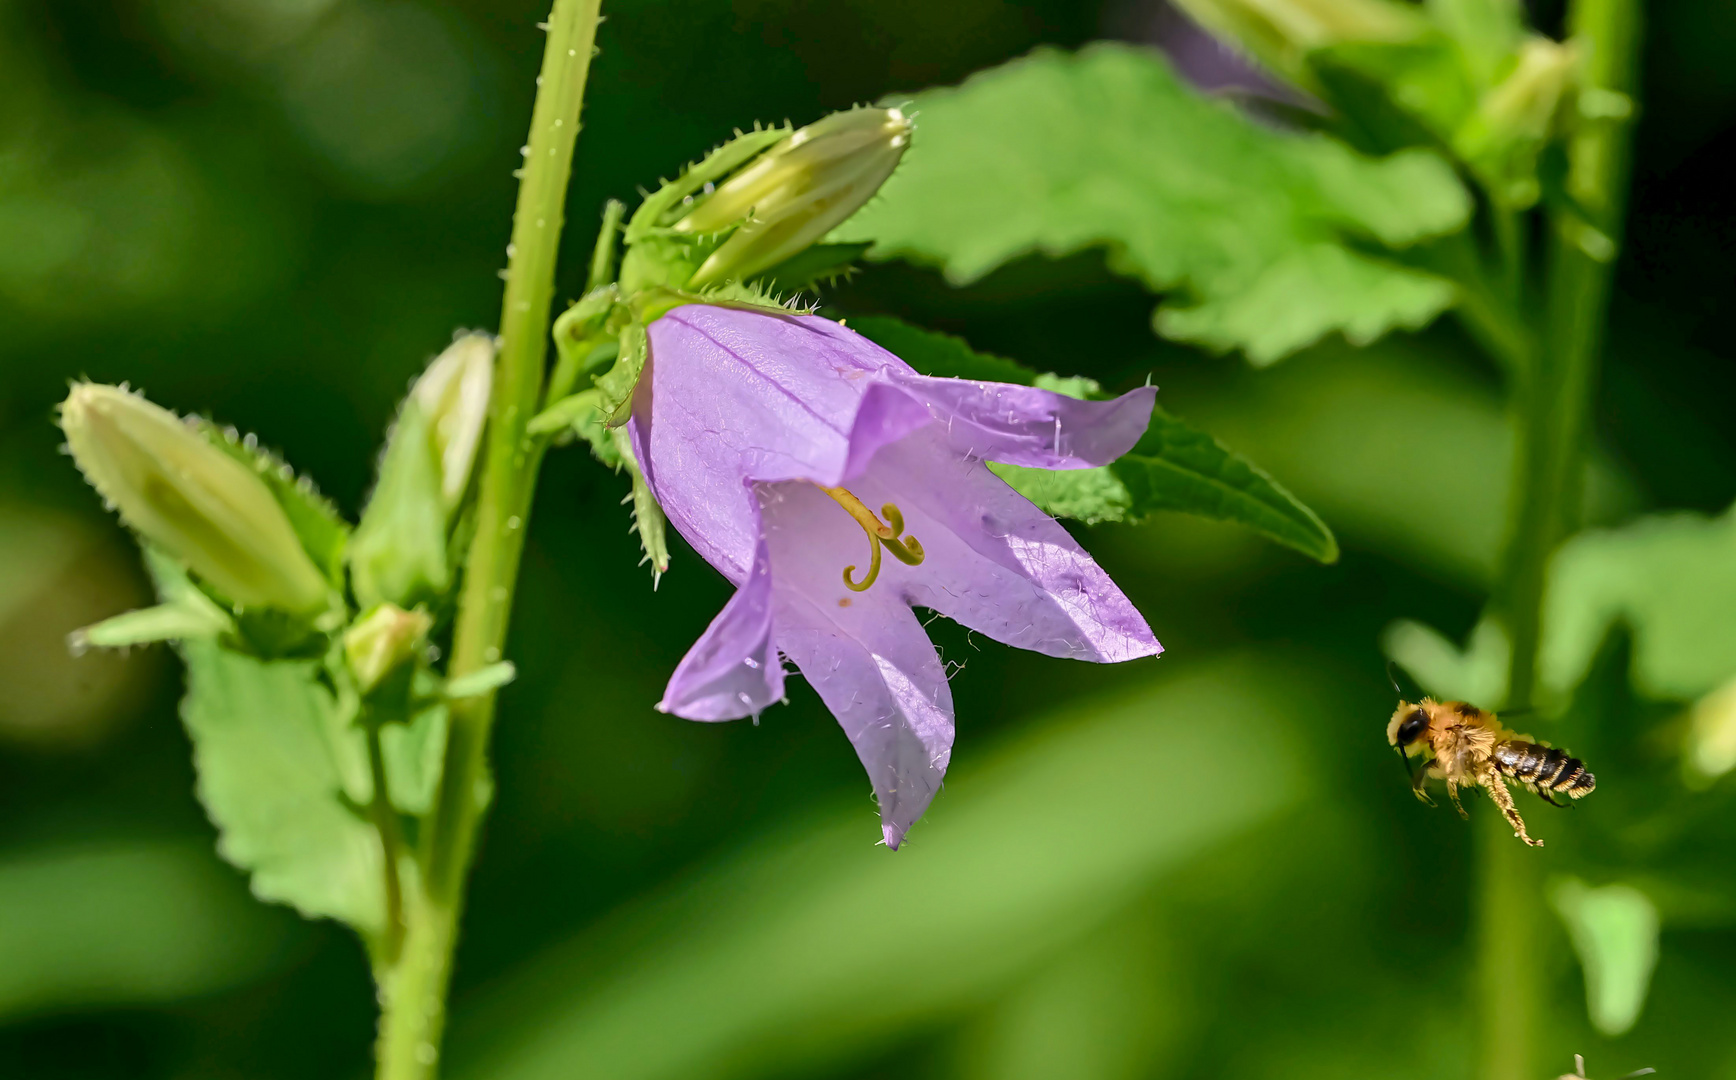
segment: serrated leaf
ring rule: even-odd
[[[1210,518],[1242,524],[1324,563],[1336,562],[1339,552],[1335,537],[1318,516],[1263,471],[1207,434],[1157,409],[1147,432],[1131,452],[1108,467],[1130,492],[1129,520],[1137,520],[1157,510],[1175,510]]]
[[[1373,160],[1327,137],[1276,131],[1182,85],[1156,51],[1100,43],[1073,55],[1046,50],[973,77],[960,87],[917,94],[920,128],[911,152],[877,199],[833,235],[834,240],[873,240],[872,259],[900,257],[941,266],[953,283],[970,283],[1011,260],[1036,251],[1056,257],[1091,247],[1108,248],[1111,267],[1175,297],[1158,315],[1159,332],[1219,347],[1240,347],[1255,363],[1269,363],[1334,331],[1364,342],[1397,327],[1420,327],[1454,300],[1444,279],[1386,262],[1344,242],[1349,235],[1397,247],[1461,229],[1470,211],[1469,198],[1444,159],[1420,149]]]
[[[990,468],[1016,490],[1050,514],[1095,522],[1140,521],[1159,511],[1170,510],[1242,524],[1321,561],[1330,563],[1338,558],[1338,543],[1320,518],[1264,472],[1211,437],[1156,408],[1149,428],[1131,452],[1110,465],[1091,469],[1054,471],[991,463]],[[899,356],[924,374],[1034,385],[1072,396],[1094,396],[1098,388],[1091,380],[1040,374],[1009,360],[975,352],[960,338],[919,329],[886,316],[857,319],[852,328]]]
[[[250,873],[254,893],[263,899],[289,904],[306,916],[335,918],[369,934],[383,925],[383,857],[376,832],[350,807],[369,798],[365,743],[319,677],[316,661],[262,661],[205,641],[186,641],[179,648],[187,666],[187,691],[181,715],[193,743],[199,799],[219,831],[218,850],[229,861]]]
[[[1715,519],[1688,512],[1646,516],[1620,528],[1581,532],[1563,545],[1552,561],[1545,605],[1543,642],[1539,662],[1544,683],[1557,692],[1569,692],[1583,680],[1612,625],[1623,623],[1632,635],[1631,679],[1636,688],[1657,699],[1693,700],[1736,676],[1736,508]]]

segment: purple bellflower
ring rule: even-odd
[[[986,460],[1053,470],[1103,466],[1128,451],[1148,425],[1156,389],[1145,387],[1108,401],[1079,400],[1032,387],[923,376],[875,343],[825,318],[686,304],[665,314],[649,327],[650,354],[633,402],[630,429],[635,456],[668,518],[699,554],[734,583],[738,590],[678,666],[657,708],[693,720],[718,721],[752,716],[784,697],[782,655],[797,666],[841,724],[866,768],[879,802],[885,843],[895,850],[942,783],[954,735],[954,712],[945,671],[912,606],[928,607],[1000,642],[1054,656],[1112,663],[1157,654],[1162,648],[1132,603],[1059,524],[989,471]]]

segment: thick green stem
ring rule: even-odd
[[[1496,602],[1512,640],[1507,708],[1529,707],[1536,697],[1547,562],[1558,544],[1579,525],[1590,411],[1626,185],[1627,125],[1613,115],[1586,124],[1569,144],[1568,207],[1550,213],[1545,308],[1537,351],[1516,375],[1517,446],[1507,551]],[[1527,961],[1540,940],[1544,922],[1541,871],[1534,852],[1518,844],[1496,815],[1488,813],[1477,833],[1479,886],[1475,903],[1478,1031],[1482,1040],[1478,1073],[1481,1080],[1527,1080],[1541,1074],[1535,1042],[1544,1006],[1538,965]],[[1576,0],[1569,13],[1570,29],[1586,56],[1585,78],[1594,100],[1623,101],[1631,88],[1638,33],[1637,0]]]
[[[501,325],[501,338],[477,510],[477,531],[468,554],[448,675],[454,679],[501,659],[540,456],[524,427],[537,409],[541,393],[566,192],[599,15],[600,0],[554,0],[513,223]],[[381,984],[382,1009],[378,1075],[384,1080],[427,1080],[435,1075],[457,929],[477,831],[492,794],[485,755],[496,702],[492,692],[452,705],[446,757],[434,808],[425,822],[420,848],[421,887],[405,901],[406,933],[400,961]]]

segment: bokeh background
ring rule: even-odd
[[[1153,338],[1149,297],[1091,256],[1015,263],[965,291],[902,264],[875,265],[825,297],[841,313],[892,313],[1033,365],[1128,387],[1152,374],[1165,404],[1273,471],[1337,529],[1346,555],[1324,569],[1239,530],[1178,518],[1084,532],[1169,648],[1164,658],[1106,670],[1013,652],[935,622],[961,716],[951,781],[901,853],[881,850],[869,790],[845,739],[805,685],[757,724],[693,725],[652,711],[668,672],[729,593],[725,582],[682,547],[655,593],[627,528],[626,481],[567,451],[545,469],[510,653],[523,675],[505,694],[496,744],[498,783],[458,963],[448,1065],[454,1078],[868,1077],[1469,1077],[1471,827],[1413,802],[1381,738],[1391,702],[1378,641],[1401,615],[1462,635],[1475,623],[1500,543],[1510,447],[1498,378],[1449,323],[1360,350],[1329,342],[1264,372]],[[365,494],[378,438],[407,382],[458,328],[495,325],[516,165],[539,52],[541,0],[0,0],[0,1076],[267,1078],[361,1076],[367,1071],[374,1010],[363,952],[345,930],[258,905],[213,851],[175,711],[180,673],[164,649],[72,658],[66,632],[146,600],[137,554],[58,451],[51,410],[72,377],[133,382],[158,401],[256,431],[353,515]],[[1175,38],[1176,17],[1149,1],[621,0],[607,5],[573,190],[562,289],[575,295],[603,199],[627,198],[754,119],[809,121],[829,109],[952,81],[1046,43]],[[1736,149],[1736,6],[1671,2],[1649,10],[1633,205],[1598,404],[1592,516],[1610,522],[1663,506],[1719,513],[1736,497],[1736,367],[1726,331],[1736,294],[1728,158]],[[1736,1079],[1736,883],[1730,783],[1683,786],[1681,707],[1636,699],[1618,631],[1556,736],[1592,761],[1601,788],[1570,814],[1530,809],[1547,875],[1652,882],[1663,921],[1660,958],[1637,1026],[1613,1040],[1589,1025],[1581,966],[1558,923],[1513,963],[1541,967],[1551,996],[1538,1036],[1553,1076],[1583,1052],[1596,1078],[1651,1064],[1667,1076]]]

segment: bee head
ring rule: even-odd
[[[1389,722],[1387,733],[1389,744],[1396,746],[1402,751],[1422,737],[1428,729],[1430,724],[1429,712],[1422,706],[1401,701]]]

